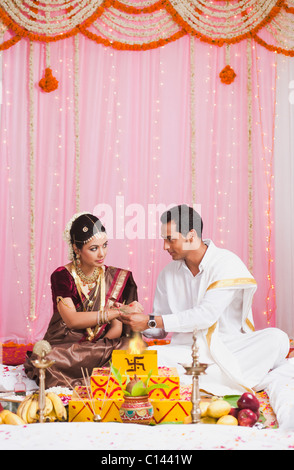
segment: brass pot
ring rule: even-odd
[[[148,425],[152,421],[153,415],[153,409],[152,405],[149,400],[148,394],[143,396],[124,396],[124,402],[119,410],[120,417],[123,423],[143,424]]]

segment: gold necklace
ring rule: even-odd
[[[85,275],[81,268],[80,267],[76,265],[76,267],[75,265],[76,271],[81,280],[86,284],[91,284],[95,283],[98,279],[99,275],[100,275],[99,268],[95,268],[95,269],[92,275],[90,276]]]
[[[87,292],[83,289],[82,290],[80,274],[79,276],[78,274],[78,266],[73,261],[73,265],[71,271],[71,272],[74,278],[76,286],[78,290],[79,295],[82,301],[82,291],[88,302],[88,304],[86,308],[84,304],[84,311],[88,311],[88,308],[94,307],[93,306],[97,296],[101,278],[99,270],[99,268],[94,268],[98,270],[98,276],[96,280],[96,286],[94,294],[92,300],[90,300],[90,298]],[[101,294],[103,290],[102,285],[101,284]],[[80,271],[84,274],[81,270]]]
[[[98,269],[98,276],[97,283],[94,295],[91,301],[89,297],[84,291],[84,294],[88,302],[87,308],[83,302],[84,311],[89,311],[89,307],[92,310],[94,307],[94,303],[96,299],[98,292],[99,286],[100,284],[100,310],[103,310],[105,306],[105,279],[104,270],[100,268],[95,268]],[[71,270],[79,295],[82,301],[82,295],[80,283],[79,278],[77,271],[78,271],[77,266],[75,262],[73,262]],[[86,329],[88,334],[87,340],[92,341],[95,337],[100,327],[99,323],[94,329],[90,328],[90,327]]]

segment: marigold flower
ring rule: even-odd
[[[219,75],[222,83],[227,84],[231,84],[234,80],[236,76],[236,74],[233,69],[233,68],[230,67],[230,65],[228,65],[224,67],[224,68],[220,73]]]
[[[42,89],[44,91],[48,93],[58,88],[58,80],[53,76],[52,71],[50,68],[46,68],[45,71],[45,77],[40,80],[39,85]]]

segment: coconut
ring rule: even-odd
[[[146,385],[142,383],[141,379],[138,378],[136,374],[135,374],[133,379],[128,383],[126,387],[126,391],[130,393],[131,395],[132,393],[133,387],[139,382],[140,382],[144,385]]]

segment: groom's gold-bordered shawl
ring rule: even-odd
[[[242,301],[242,314],[240,327],[244,333],[254,331],[254,324],[252,312],[252,300],[257,287],[256,281],[246,266],[240,258],[230,251],[216,247],[213,242],[209,241],[209,256],[206,260],[204,272],[203,272],[205,280],[204,285],[202,282],[203,290],[202,295],[212,290],[221,290],[226,289],[241,290],[243,298]],[[239,366],[232,355],[219,338],[218,331],[219,322],[217,321],[207,329],[202,331],[204,337],[211,354],[214,360],[232,380],[245,388],[248,388],[242,379],[242,375]]]

